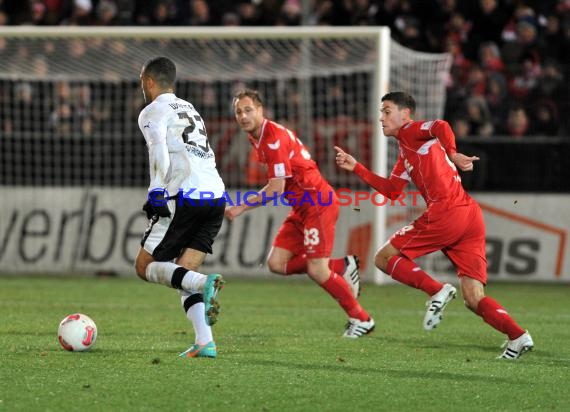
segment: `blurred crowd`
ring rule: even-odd
[[[0,25],[78,25],[101,26],[117,25],[180,26],[223,26],[332,25],[336,26],[377,25],[389,26],[396,41],[412,49],[429,52],[449,52],[453,59],[452,69],[447,81],[447,96],[445,118],[451,122],[458,136],[483,136],[508,135],[516,138],[524,136],[570,136],[569,106],[570,102],[569,84],[570,28],[570,0],[299,0],[0,0]],[[56,119],[65,116],[64,112],[50,115]],[[84,128],[89,129],[91,125],[85,121]]]

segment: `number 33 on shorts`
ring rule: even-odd
[[[319,234],[319,230],[316,228],[305,228],[304,231],[304,245],[307,246],[314,245],[318,245],[320,242]]]

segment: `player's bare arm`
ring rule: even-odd
[[[225,217],[231,220],[239,216],[248,210],[256,208],[262,205],[264,201],[274,198],[276,196],[280,196],[283,194],[285,186],[285,178],[275,178],[269,180],[266,186],[261,189],[256,196],[248,197],[247,199],[247,203],[244,202],[238,205],[227,206],[225,210]]]
[[[339,147],[337,146],[333,146],[336,152],[336,164],[341,168],[348,171],[353,171],[357,163],[356,159],[352,156]]]
[[[461,153],[454,153],[449,156],[451,161],[462,171],[472,171],[474,166],[473,162],[480,160],[478,156],[468,156]]]

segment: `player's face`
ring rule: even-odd
[[[236,120],[242,130],[248,133],[253,133],[259,129],[263,120],[263,110],[261,106],[254,104],[253,100],[247,96],[234,102],[234,111]]]
[[[392,136],[396,137],[401,127],[409,121],[409,109],[404,108],[400,109],[398,107],[394,102],[386,100],[382,102],[380,112],[380,121],[383,132],[385,136]]]

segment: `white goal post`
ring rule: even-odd
[[[341,145],[384,177],[395,159],[395,147],[381,133],[378,120],[381,95],[389,91],[404,90],[416,97],[418,118],[441,118],[445,100],[445,80],[451,64],[450,55],[413,52],[392,41],[388,27],[279,27],[269,28],[219,27],[45,27],[3,27],[0,33],[0,190],[8,195],[0,212],[0,272],[5,273],[89,273],[105,271],[128,274],[145,222],[139,211],[148,181],[146,150],[136,120],[143,103],[138,81],[140,68],[147,59],[162,54],[175,60],[178,69],[177,94],[191,101],[205,120],[211,145],[215,150],[220,171],[230,193],[261,187],[263,172],[251,156],[249,144],[232,119],[231,98],[237,89],[247,87],[260,90],[270,117],[294,130],[311,151],[323,173],[336,189],[347,190],[338,225],[335,254],[358,253],[363,256],[366,277],[381,282],[384,278],[372,269],[372,256],[397,221],[389,217],[408,213],[414,208],[376,207],[369,201],[355,202],[370,190],[355,177],[335,168],[333,145]],[[265,275],[268,270],[261,265],[277,227],[287,208],[266,207],[223,227],[206,267],[230,275]]]

